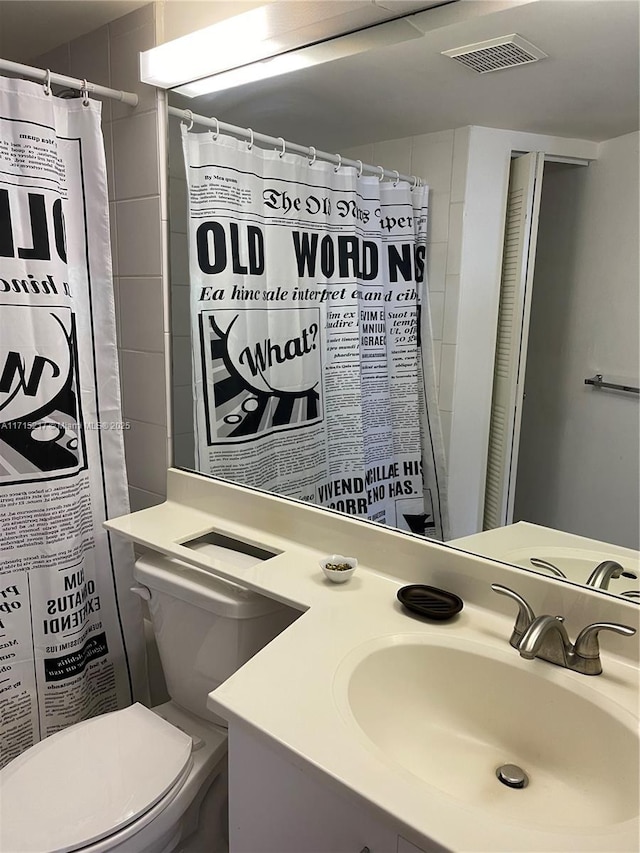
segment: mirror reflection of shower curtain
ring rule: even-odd
[[[426,241],[428,188],[358,176],[356,170],[277,151],[260,149],[232,137],[190,132],[182,128],[189,201],[188,224],[196,470],[435,538],[447,537],[444,456],[435,392],[431,339],[427,300],[420,297],[426,290]]]
[[[40,84],[0,77],[0,767],[37,741],[81,720],[131,703],[136,685],[144,685],[144,650],[139,606],[128,591],[132,581],[133,556],[130,544],[111,540],[101,525],[105,518],[128,512],[116,346],[104,149],[100,124],[100,102],[60,99],[45,93]]]

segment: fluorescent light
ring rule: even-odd
[[[272,57],[261,61],[243,62],[241,66],[212,73],[202,74],[200,79],[191,78],[192,82],[171,78],[170,69],[162,68],[160,62],[155,71],[155,80],[159,79],[161,73],[174,81],[164,86],[173,88],[177,93],[191,97],[220,91],[315,65],[333,61],[377,48],[381,48],[408,40],[423,37],[406,19],[399,19],[375,25],[348,35],[341,36]],[[238,47],[235,64],[239,64],[245,52]],[[208,56],[215,52],[209,45],[204,52]],[[143,78],[145,82],[151,82],[149,78]],[[200,31],[199,36],[207,31]]]
[[[180,86],[173,90],[177,93],[191,97],[218,92],[246,84],[296,71],[314,64],[311,58],[303,56],[304,51],[297,51],[289,54],[283,54],[270,59],[237,68]]]
[[[143,82],[165,89],[218,72],[266,58],[287,48],[271,36],[266,6],[262,6],[140,53],[140,75]]]

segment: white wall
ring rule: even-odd
[[[157,7],[150,4],[101,28],[29,61],[32,65],[118,89],[136,92],[140,100],[136,109],[104,99],[102,125],[106,154],[116,313],[124,419],[131,425],[124,435],[131,506],[134,511],[164,500],[169,438],[166,411],[165,337],[169,334],[168,317],[163,294],[163,277],[165,266],[163,185],[165,178],[163,143],[163,113],[159,108],[160,98],[156,90],[138,82],[138,51],[149,49],[156,41]]]
[[[525,401],[514,520],[522,519],[632,548],[639,548],[640,490],[640,405],[636,395],[594,390],[584,384],[584,379],[595,374],[621,378],[637,387],[640,369],[640,319],[638,241],[639,136],[637,132],[602,143],[599,159],[587,168],[569,167],[545,171],[534,287]]]

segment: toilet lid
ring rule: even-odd
[[[192,741],[190,737],[142,705],[136,703],[128,708],[90,719],[55,734],[32,747],[0,771],[0,850],[15,853],[64,853],[95,842],[125,827],[147,811],[168,793],[191,762]]]

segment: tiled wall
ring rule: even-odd
[[[445,449],[448,456],[452,416],[457,342],[457,322],[459,295],[461,244],[467,157],[467,129],[463,128],[369,144],[344,151],[345,156],[422,178],[430,186],[427,264],[428,293],[431,312],[436,380]]]
[[[168,332],[162,280],[164,262],[162,188],[164,169],[158,93],[155,89],[138,82],[138,52],[156,44],[156,6],[150,4],[103,27],[30,61],[32,65],[118,89],[136,92],[140,100],[136,109],[107,99],[103,100],[103,131],[106,151],[115,297],[122,393],[123,417],[131,426],[125,433],[125,450],[132,511],[163,501],[165,490],[168,446],[166,406],[165,336]]]

